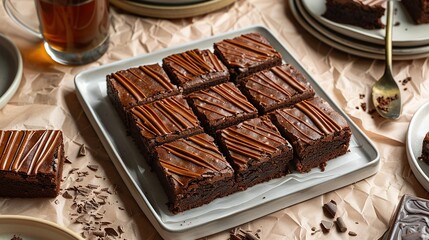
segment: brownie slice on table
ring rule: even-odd
[[[23,197],[27,198],[36,197],[57,197],[60,187],[63,165],[65,160],[62,131],[56,130],[24,130],[20,131],[14,130],[0,130],[0,197]]]
[[[255,105],[262,114],[266,113],[275,109],[291,105],[314,96],[315,92],[303,74],[299,72],[296,68],[289,64],[285,64],[283,65],[273,67],[267,70],[262,71],[242,79],[242,87],[243,91],[251,102]]]
[[[280,53],[272,47],[267,39],[263,36],[257,33],[248,33],[232,39],[226,39],[220,42],[214,43],[214,52],[228,68],[231,74],[231,78],[238,83],[240,78],[242,78],[256,72],[267,69],[274,66],[280,65],[282,62],[282,57]]]
[[[351,135],[351,131],[347,122],[341,115],[334,111],[326,101],[321,98],[317,97],[297,103],[294,107],[279,109],[270,114],[274,122],[280,131],[292,144],[294,151],[294,158],[297,171],[302,172],[308,172],[314,167],[320,166],[323,171],[327,161],[341,155],[345,154],[348,150]]]
[[[166,192],[169,200],[169,209],[174,213],[180,212],[206,204],[217,198],[231,194],[233,192],[234,180],[234,173],[232,168],[218,149],[214,142],[213,138],[207,134],[203,133],[164,144],[155,148],[155,169]]]
[[[429,1],[427,0],[402,0],[401,2],[405,7],[408,12],[410,17],[414,20],[416,24],[420,24],[429,23]]]
[[[422,148],[422,152],[421,159],[422,160],[427,163],[429,164],[429,131],[425,136],[423,140]]]
[[[340,23],[353,25],[361,27],[367,29],[379,29],[384,28],[384,24],[382,23],[381,18],[385,12],[385,8],[386,0],[326,0],[326,11],[322,16],[332,21]]]
[[[131,134],[149,163],[151,162],[151,154],[156,146],[173,141],[179,138],[187,137],[193,135],[203,132],[203,128],[199,125],[199,121],[192,111],[191,109],[182,95],[178,95],[156,101],[148,104],[136,106],[130,109],[128,116],[129,116],[130,128]]]
[[[293,152],[292,147],[287,140],[282,137],[277,129],[272,123],[268,117],[264,116],[257,118],[251,119],[225,129],[219,130],[217,135],[222,150],[235,170],[237,189],[242,190],[268,180],[286,175],[289,171],[288,164],[293,156]]]
[[[163,59],[163,67],[174,83],[183,88],[183,93],[189,93],[193,91],[200,90],[229,80],[229,74],[228,70],[216,56],[210,50],[204,50],[195,49],[180,53],[171,55]]]
[[[179,94],[179,89],[171,83],[166,73],[159,64],[154,64],[150,65],[146,65],[119,71],[118,71],[107,76],[107,94],[123,120],[126,121],[126,111],[132,107],[137,105],[146,104],[160,99]]]
[[[203,90],[191,93],[187,97],[191,106],[201,121],[203,125],[207,130],[207,132],[213,132],[218,129],[227,127],[238,123],[239,122],[252,118],[257,117],[257,111],[255,107],[248,102],[246,98],[233,83],[228,82]]]

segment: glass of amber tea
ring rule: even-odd
[[[39,21],[39,29],[32,29],[29,24],[25,22],[19,13],[19,9],[15,8],[11,0],[3,0],[6,11],[13,20],[26,29],[43,39],[46,51],[51,57],[55,61],[62,64],[79,65],[95,61],[99,58],[107,51],[109,42],[109,0],[34,0]]]

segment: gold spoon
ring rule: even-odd
[[[400,116],[401,110],[401,96],[399,87],[392,75],[392,18],[393,0],[387,0],[387,20],[386,24],[385,45],[385,71],[383,76],[373,85],[372,90],[372,100],[376,110],[382,117],[389,119],[396,119]]]

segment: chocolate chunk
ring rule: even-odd
[[[79,150],[79,152],[78,156],[85,156],[86,154],[86,149],[85,144],[82,144]]]
[[[349,231],[348,234],[350,236],[357,236],[357,233],[353,232],[354,231]]]
[[[69,191],[65,191],[62,195],[62,196],[67,199],[71,199],[74,197],[67,192]]]
[[[97,171],[99,167],[98,165],[87,165],[88,168],[93,171]]]
[[[119,235],[115,229],[111,228],[105,228],[106,235],[111,236],[119,236]]]
[[[324,233],[328,233],[332,227],[333,226],[333,222],[324,220],[322,220],[320,224],[321,228],[322,226],[322,230]]]
[[[334,218],[336,214],[337,210],[337,206],[335,201],[331,200],[330,202],[324,204],[323,207],[325,214],[327,217]]]
[[[344,220],[340,217],[339,216],[335,222],[337,227],[337,230],[340,232],[346,232],[347,230],[346,224],[345,224]]]

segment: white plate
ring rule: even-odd
[[[342,111],[335,104],[273,35],[270,31],[263,27],[257,26],[215,36],[181,46],[170,48],[91,69],[77,75],[75,79],[76,90],[79,100],[113,162],[138,204],[160,234],[166,239],[191,239],[203,237],[217,232],[225,230],[314,197],[360,180],[374,174],[378,170],[379,158],[378,152],[370,141]],[[249,32],[257,32],[265,36],[276,49],[282,54],[284,61],[294,65],[308,78],[318,95],[328,101],[335,110],[339,112],[349,121],[353,134],[350,152],[329,162],[324,173],[317,169],[313,169],[310,173],[302,174],[293,173],[284,177],[260,184],[245,191],[236,193],[223,198],[217,199],[209,204],[173,216],[166,207],[167,198],[155,174],[151,172],[126,130],[107,96],[105,76],[116,71],[140,65],[161,62],[162,58],[172,54],[196,48],[203,49],[212,49],[213,43]]]
[[[425,45],[429,45],[429,24],[416,25],[408,15],[408,13],[402,4],[398,1],[394,1],[394,8],[398,11],[394,11],[393,20],[393,24],[399,22],[399,26],[394,26],[392,37],[392,46],[398,46],[407,47]],[[326,10],[325,0],[297,0],[302,2],[304,6],[311,15],[323,25],[337,32],[356,39],[377,44],[384,45],[384,38],[385,30],[383,29],[369,30],[359,27],[351,25],[337,23],[327,19],[322,16]],[[382,22],[385,23],[385,14],[382,18]]]
[[[12,42],[7,38],[4,35],[0,34],[0,109],[6,105],[8,101],[12,98],[19,86],[22,76],[23,67],[21,55],[18,49],[13,42]]]
[[[83,240],[79,235],[64,227],[58,225],[52,222],[41,219],[26,216],[12,215],[0,215],[0,240],[10,240],[14,235],[20,237],[24,240]]]
[[[311,16],[307,11],[300,0],[295,0],[296,6],[298,10],[302,16],[312,27],[316,29],[322,34],[334,41],[353,48],[364,51],[381,55],[384,57],[385,50],[384,47],[377,44],[373,44],[355,39],[337,33],[327,28],[322,25]],[[429,54],[429,45],[424,46],[414,47],[393,47],[392,50],[393,57],[400,56],[411,56],[421,54]]]
[[[354,47],[356,44],[355,40],[344,37],[337,34],[324,27],[319,24],[315,25],[308,23],[297,7],[297,2],[294,0],[289,0],[289,5],[292,13],[300,25],[312,35],[321,41],[330,46],[337,49],[350,54],[362,57],[373,59],[384,59],[384,54],[376,53]],[[394,60],[405,60],[416,59],[425,57],[429,56],[429,52],[424,52],[424,53],[404,55],[393,54],[392,56]],[[323,33],[319,32],[323,29]]]
[[[428,192],[429,190],[429,165],[422,161],[418,159],[421,155],[422,151],[422,145],[425,134],[429,131],[429,102],[424,104],[416,111],[411,120],[409,126],[407,134],[406,149],[409,163],[412,170],[417,179]]]

